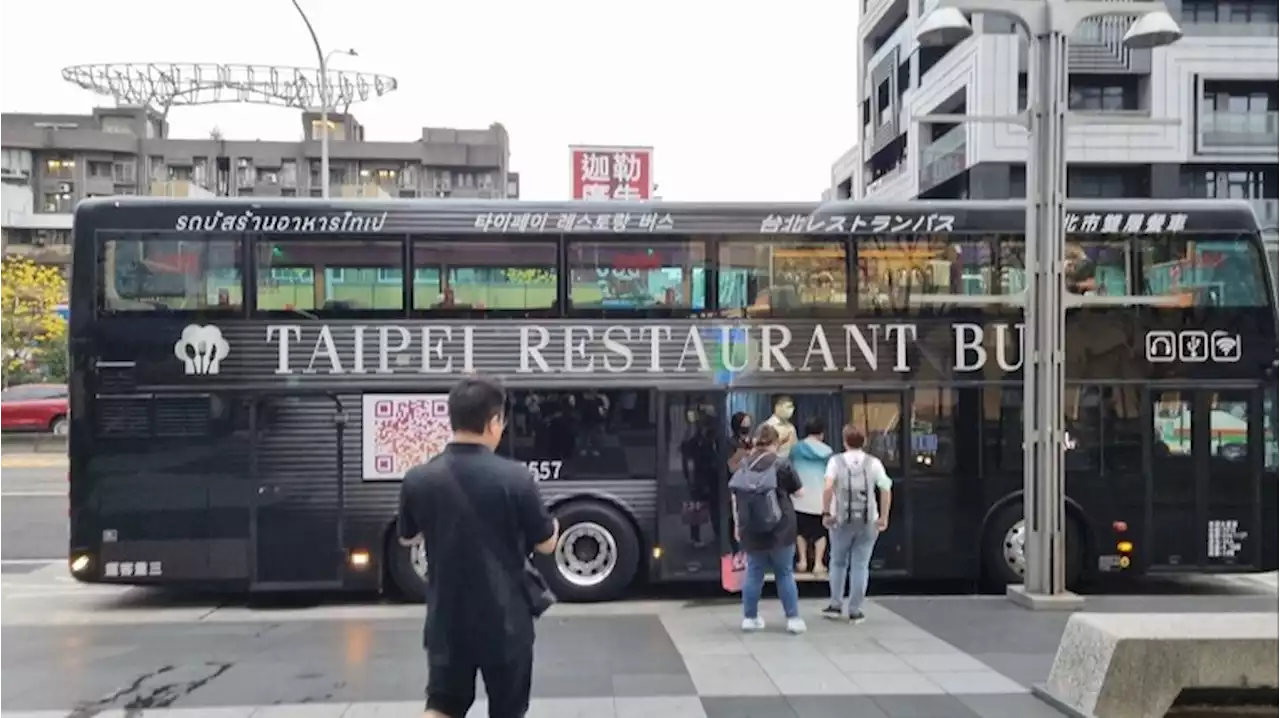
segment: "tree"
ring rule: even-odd
[[[66,281],[57,267],[36,264],[24,258],[6,258],[0,264],[0,347],[3,354],[3,385],[35,381],[67,381],[67,361],[66,322],[55,309],[66,301]]]

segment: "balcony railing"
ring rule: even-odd
[[[943,182],[964,171],[966,160],[967,134],[964,125],[958,125],[921,150],[919,177],[920,191],[924,191]]]
[[[1203,22],[1183,19],[1180,24],[1185,34],[1190,37],[1277,37],[1280,32],[1280,26],[1275,22]]]
[[[1237,112],[1205,110],[1200,115],[1200,141],[1203,148],[1225,149],[1230,148],[1264,148],[1274,151],[1280,141],[1280,114],[1274,111],[1245,113]]]
[[[1250,199],[1248,201],[1252,207],[1260,226],[1274,228],[1280,224],[1280,199]]]
[[[357,184],[331,184],[330,191],[332,196],[346,198],[361,198],[382,199],[392,197],[383,187],[375,182],[366,182]]]

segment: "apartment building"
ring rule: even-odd
[[[2,192],[4,253],[29,254],[41,262],[66,262],[73,208],[83,198],[112,195],[311,197],[321,196],[320,121],[318,113],[302,113],[303,141],[289,142],[226,139],[215,134],[205,139],[171,139],[166,121],[155,112],[139,107],[96,108],[91,115],[5,114],[2,119],[3,146],[0,185]],[[509,136],[501,123],[477,130],[426,127],[418,139],[400,142],[368,141],[363,127],[352,115],[330,115],[330,194],[334,197],[390,197],[519,198],[519,176],[509,168]]]
[[[1174,46],[1131,52],[1119,42],[1129,22],[1121,18],[1088,22],[1073,35],[1069,59],[1069,104],[1074,109],[1181,121],[1177,124],[1077,125],[1068,129],[1068,195],[1080,197],[1230,197],[1250,200],[1264,226],[1280,223],[1280,178],[1278,174],[1278,7],[1275,0],[1165,0],[1186,35]],[[935,198],[1009,198],[1025,196],[1027,137],[1019,127],[992,124],[920,125],[911,118],[928,114],[1008,115],[1027,106],[1027,48],[1010,21],[989,15],[972,17],[975,34],[950,48],[919,47],[915,40],[916,24],[937,5],[937,0],[862,0],[857,84],[861,93],[858,176],[846,160],[833,166],[832,188],[850,186],[849,197],[888,199]]]

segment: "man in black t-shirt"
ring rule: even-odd
[[[525,465],[493,454],[505,429],[505,392],[495,382],[469,377],[454,387],[449,396],[449,415],[454,437],[442,454],[408,472],[402,485],[397,532],[402,543],[424,540],[428,564],[424,642],[428,656],[427,716],[434,718],[463,718],[474,703],[477,671],[484,677],[491,718],[522,718],[528,710],[533,657],[534,621],[524,581],[525,558],[530,552],[551,553],[557,541],[558,525],[548,514]]]

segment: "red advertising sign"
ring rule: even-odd
[[[570,150],[572,166],[572,198],[586,200],[650,200],[653,184],[653,148],[642,147],[572,146]]]

